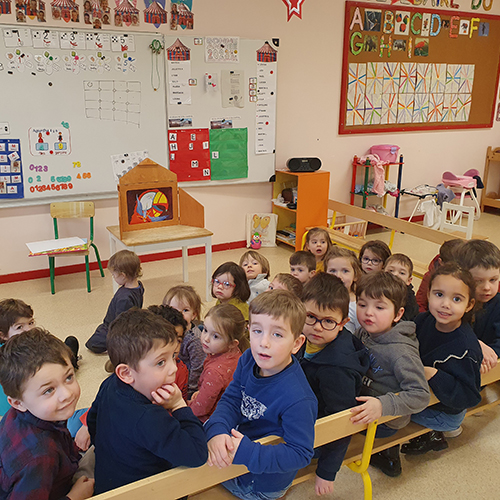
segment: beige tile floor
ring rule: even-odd
[[[464,432],[460,437],[450,440],[450,450],[438,454],[433,453],[420,457],[403,458],[403,474],[397,479],[388,478],[376,470],[370,469],[374,491],[374,499],[394,500],[407,499],[433,500],[437,499],[499,499],[496,477],[500,470],[500,421],[498,408],[465,420]],[[93,355],[82,345],[102,320],[113,293],[111,276],[100,277],[98,271],[92,271],[92,293],[86,293],[84,273],[56,277],[56,294],[51,296],[49,278],[0,285],[0,299],[11,297],[20,298],[33,306],[37,323],[62,338],[73,334],[80,340],[82,359],[78,376],[82,389],[80,407],[91,405],[100,384],[107,374],[104,370],[105,356]],[[144,306],[160,303],[166,291],[172,286],[182,283],[182,266],[180,258],[143,264],[145,294]],[[438,246],[404,235],[397,235],[393,250],[405,253],[422,262],[431,260],[437,254]],[[340,500],[364,498],[361,478],[345,467],[338,474],[334,494],[330,497]],[[475,223],[475,232],[490,236],[491,241],[500,246],[500,217],[493,214],[483,214],[480,220]],[[281,246],[277,248],[265,248],[260,251],[270,260],[272,273],[288,272],[288,258],[292,250],[288,247]],[[204,283],[204,255],[189,257],[189,281],[203,297]],[[314,499],[313,483],[307,482],[293,488],[287,495],[288,500]],[[213,268],[228,260],[238,261],[244,249],[214,253],[213,258]],[[388,241],[389,236],[386,232],[368,236]],[[213,303],[208,303],[203,305],[207,309]]]

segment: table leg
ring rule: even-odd
[[[182,248],[182,253],[183,273],[183,280],[185,283],[189,281],[188,262],[188,247],[184,246]]]
[[[205,244],[205,252],[206,260],[205,264],[206,268],[206,301],[212,301],[211,292],[211,285],[212,251],[212,240],[210,236]]]

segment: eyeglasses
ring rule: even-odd
[[[237,286],[227,281],[221,281],[216,278],[212,280],[212,284],[216,286],[217,288],[220,284],[224,289],[228,289]]]
[[[338,325],[338,323],[330,318],[326,318],[320,319],[313,315],[308,313],[306,316],[306,320],[305,323],[310,326],[314,326],[319,322],[324,330],[331,331],[335,329]]]
[[[362,257],[361,261],[363,262],[361,263],[367,264],[371,263],[374,265],[379,265],[382,261],[381,259],[375,258],[369,259],[371,258],[366,257]]]

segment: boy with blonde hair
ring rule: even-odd
[[[303,287],[302,282],[297,278],[288,273],[278,273],[274,278],[270,284],[268,290],[278,289],[287,290],[295,294],[300,299],[302,295]]]
[[[303,329],[306,313],[304,305],[290,291],[274,290],[257,296],[250,304],[250,348],[241,356],[232,381],[221,398],[215,411],[205,425],[209,450],[209,464],[224,468],[232,463],[246,465],[249,473],[222,483],[232,494],[242,499],[276,499],[284,496],[299,469],[307,465],[313,456],[314,428],[317,411],[317,401],[298,362],[293,355],[297,353],[304,341]],[[269,435],[282,436],[286,442],[270,447],[261,445],[253,441]]]
[[[267,290],[270,283],[268,280],[270,272],[270,265],[268,259],[261,254],[253,250],[248,250],[240,258],[239,264],[244,270],[247,278],[251,293],[247,302],[249,303],[259,294]]]

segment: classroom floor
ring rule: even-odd
[[[500,467],[500,408],[468,418],[464,423],[463,435],[449,440],[450,447],[447,451],[402,459],[404,473],[398,478],[390,478],[370,467],[370,473],[373,483],[374,499],[397,500],[412,498],[421,500],[448,499],[459,500],[469,498],[498,498],[498,484],[496,476]],[[56,294],[51,296],[49,278],[0,285],[0,299],[11,297],[22,299],[33,307],[37,323],[63,339],[69,335],[75,335],[80,341],[82,358],[77,376],[82,388],[82,394],[79,406],[84,407],[91,404],[100,384],[107,375],[103,369],[107,356],[94,354],[84,348],[84,343],[104,317],[113,292],[112,279],[109,273],[102,279],[97,271],[92,271],[92,293],[87,293],[84,273],[56,277]],[[142,280],[145,287],[144,307],[161,303],[164,294],[170,287],[182,283],[182,266],[181,259],[144,263]],[[437,254],[438,246],[406,235],[397,235],[392,251],[405,253],[422,262],[430,261]],[[329,497],[339,500],[363,499],[363,490],[361,478],[344,466],[337,476],[334,494]],[[291,247],[280,246],[276,248],[264,248],[260,251],[270,260],[272,273],[289,272],[288,259],[292,251]],[[500,246],[499,216],[488,213],[475,223],[474,231],[480,234],[489,235],[491,241]],[[189,256],[189,282],[204,297],[204,255]],[[291,488],[286,498],[290,500],[304,500],[316,498],[312,481]],[[231,260],[238,262],[244,249],[213,253],[213,270],[222,263]],[[389,241],[389,233],[378,233],[368,237]],[[211,307],[212,303],[203,304],[206,308]]]

